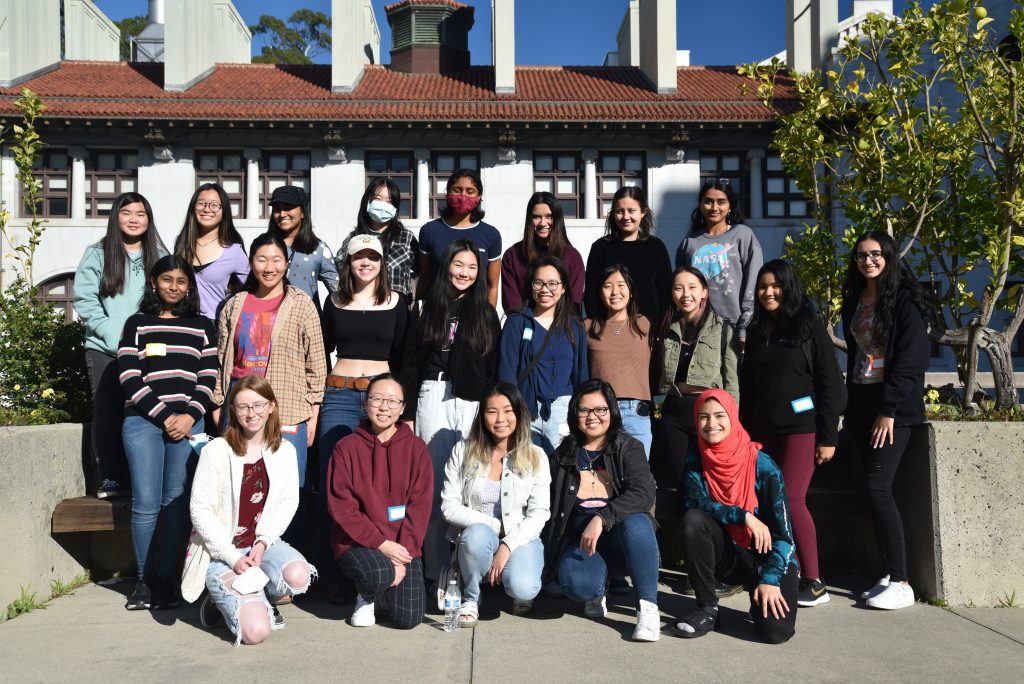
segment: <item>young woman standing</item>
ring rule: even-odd
[[[486,299],[492,307],[497,307],[502,250],[501,236],[497,228],[483,221],[484,211],[480,208],[483,186],[478,172],[471,169],[459,169],[452,173],[447,182],[446,208],[441,211],[441,218],[428,222],[420,229],[419,240],[421,250],[417,299],[425,299],[434,280],[444,277],[443,261],[446,248],[452,241],[459,240],[472,242],[483,266],[478,276],[486,292]]]
[[[408,410],[415,416],[416,433],[427,443],[434,466],[434,511],[424,547],[426,577],[436,581],[440,568],[450,562],[449,546],[444,537],[440,513],[440,491],[444,478],[444,468],[456,444],[467,437],[481,400],[496,380],[500,326],[496,310],[487,302],[487,290],[479,277],[483,260],[474,243],[468,240],[458,239],[447,244],[439,264],[440,272],[431,287],[418,323],[416,358],[416,385],[420,388]]]
[[[646,457],[650,459],[652,438],[651,423],[651,396],[649,374],[651,363],[651,347],[650,322],[638,310],[633,294],[635,287],[632,275],[626,267],[616,264],[607,267],[604,272],[600,291],[601,309],[594,311],[586,322],[589,370],[592,376],[601,378],[610,384],[615,392],[624,430],[643,444]]]
[[[215,183],[207,183],[199,186],[190,200],[188,214],[175,243],[175,253],[193,267],[198,288],[201,314],[216,322],[218,309],[229,294],[239,291],[249,272],[249,263],[243,245],[242,238],[234,227],[230,204],[226,193],[220,185]]]
[[[485,579],[491,585],[501,584],[513,601],[513,613],[527,613],[540,590],[544,556],[539,536],[550,515],[549,507],[551,478],[548,459],[540,448],[531,443],[529,410],[517,388],[507,383],[498,383],[485,398],[467,439],[456,446],[446,466],[442,497],[442,512],[451,529],[450,537],[456,542],[463,583],[463,601],[459,616],[463,626],[474,626],[479,616],[480,585]]]
[[[268,233],[281,239],[287,246],[288,269],[287,274],[289,284],[307,294],[315,304],[317,312],[322,309],[318,289],[318,281],[322,282],[331,293],[337,289],[338,274],[331,251],[325,243],[317,237],[313,230],[308,194],[301,187],[289,185],[276,188],[272,194],[270,202],[271,216],[268,227]]]
[[[178,256],[164,256],[154,265],[138,313],[127,319],[118,352],[119,378],[127,401],[124,410],[123,441],[131,473],[132,493],[132,535],[139,580],[125,607],[130,610],[172,607],[178,604],[174,580],[181,560],[179,552],[187,531],[187,498],[185,488],[192,449],[190,437],[203,432],[203,416],[213,405],[212,396],[217,374],[217,346],[212,322],[199,313],[199,298],[195,277],[188,263]],[[154,536],[160,511],[163,511],[159,566]]]
[[[201,624],[210,629],[223,619],[235,637],[235,644],[256,645],[285,625],[283,617],[271,603],[306,592],[317,570],[281,537],[295,515],[299,501],[295,448],[282,439],[278,406],[273,389],[263,377],[249,375],[233,385],[225,406],[229,412],[224,436],[211,441],[201,452],[191,493],[190,510],[194,530],[182,579],[182,597],[191,603],[199,597],[205,584],[209,592],[200,607]],[[234,584],[252,568],[259,568],[269,580],[264,586],[240,592]]]
[[[346,238],[335,259],[339,272],[349,250],[349,242],[357,235],[374,235],[380,240],[384,253],[384,263],[386,267],[391,289],[404,295],[411,301],[414,295],[413,282],[418,274],[420,250],[418,241],[411,231],[405,228],[398,216],[401,200],[399,186],[390,177],[376,177],[370,181],[361,199],[356,227]]]
[[[531,430],[533,442],[550,455],[567,432],[568,403],[575,387],[588,378],[586,339],[570,292],[565,289],[569,274],[559,260],[553,257],[543,257],[531,263],[527,272],[530,292],[526,307],[508,314],[501,338],[499,377],[502,381],[519,386],[532,418]]]
[[[128,317],[137,312],[146,284],[146,276],[158,259],[167,254],[154,224],[151,206],[146,198],[137,193],[124,193],[116,198],[111,208],[105,237],[87,248],[77,269],[74,280],[74,308],[85,327],[85,356],[93,397],[93,414],[90,435],[101,482],[97,492],[99,499],[129,494],[128,469],[121,435],[125,400],[118,378],[116,358],[120,336]]]
[[[773,260],[763,266],[757,275],[756,298],[740,373],[740,394],[753,400],[743,402],[739,414],[741,423],[781,468],[784,476],[801,574],[799,605],[809,607],[829,602],[829,594],[820,579],[815,525],[806,504],[806,494],[816,466],[831,460],[838,442],[838,420],[845,406],[846,390],[834,348],[826,330],[814,312],[792,267],[785,260]]]
[[[847,345],[847,388],[849,395],[846,417],[855,447],[863,462],[868,496],[886,574],[864,596],[870,608],[900,609],[914,604],[914,593],[908,582],[903,523],[893,493],[893,481],[910,438],[911,427],[924,422],[924,375],[928,367],[927,308],[922,290],[909,268],[900,258],[894,240],[884,231],[871,231],[859,237],[851,253],[843,291],[842,316],[844,335]]]
[[[656,324],[660,323],[668,304],[666,297],[671,282],[671,265],[666,247],[654,234],[654,217],[642,188],[625,185],[613,195],[612,208],[606,220],[606,235],[593,243],[587,260],[585,298],[587,317],[602,309],[601,293],[605,269],[614,264],[625,266],[636,278],[634,295],[639,313]]]
[[[548,192],[535,192],[527,203],[523,239],[505,251],[501,261],[501,286],[503,311],[510,312],[520,308],[529,297],[530,282],[527,276],[528,267],[535,259],[546,256],[557,258],[563,263],[570,277],[564,288],[572,293],[577,308],[582,306],[584,290],[585,270],[581,255],[570,243],[566,232],[562,207],[554,195]]]
[[[690,235],[681,242],[676,252],[676,266],[694,266],[703,273],[710,285],[710,303],[717,313],[736,327],[742,344],[753,309],[755,277],[763,262],[760,245],[752,230],[742,223],[742,215],[738,197],[726,178],[706,182],[700,189],[697,208],[692,213]]]

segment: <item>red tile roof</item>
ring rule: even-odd
[[[739,85],[747,80],[737,75],[735,67],[679,67],[677,94],[661,95],[651,90],[637,67],[516,67],[516,94],[495,94],[493,67],[479,66],[458,74],[407,74],[379,65],[368,66],[354,93],[331,92],[331,65],[218,64],[212,74],[183,93],[163,90],[163,64],[66,61],[54,70],[12,88],[0,89],[0,115],[14,114],[13,99],[24,86],[40,95],[47,108],[44,116],[71,118],[281,121],[338,121],[581,122],[604,123],[635,122],[757,122],[770,120],[773,114],[758,101],[753,89],[742,95]],[[787,84],[776,89],[781,107],[795,107],[795,94]]]

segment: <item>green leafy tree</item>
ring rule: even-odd
[[[755,79],[762,102],[773,108],[778,87],[794,87],[801,103],[796,112],[776,110],[780,124],[773,143],[787,171],[815,203],[815,225],[805,227],[804,235],[787,241],[786,250],[833,331],[838,319],[841,288],[848,252],[859,233],[873,229],[889,231],[922,280],[931,284],[937,304],[930,334],[934,340],[954,347],[966,398],[976,397],[978,349],[985,352],[993,370],[997,409],[1017,405],[1010,346],[1024,316],[1024,287],[1007,288],[1008,279],[1024,273],[1024,199],[1021,185],[1024,180],[1024,70],[1018,53],[999,43],[980,0],[942,0],[926,11],[913,2],[899,20],[872,13],[861,26],[861,37],[840,47],[834,70],[789,75],[780,63],[744,66],[743,72]],[[1010,14],[1010,34],[1024,37],[1024,9]],[[1008,322],[1000,329],[993,327],[993,316],[1002,309]],[[841,206],[846,221],[836,226],[832,207]]]
[[[331,50],[331,18],[322,12],[305,9],[299,9],[291,14],[286,22],[272,15],[261,15],[258,23],[249,27],[254,38],[259,38],[264,44],[259,55],[253,58],[253,62],[279,64],[312,64],[317,57]]]
[[[131,61],[131,38],[138,36],[147,25],[149,21],[147,15],[139,15],[141,16],[129,17],[114,22],[116,26],[120,29],[120,59],[126,61]]]

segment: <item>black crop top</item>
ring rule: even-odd
[[[399,294],[397,304],[392,309],[366,310],[341,309],[336,306],[333,296],[327,298],[323,309],[322,322],[325,351],[336,351],[338,358],[389,362],[393,372],[397,371],[396,366],[403,366],[405,339],[409,316],[406,298]]]

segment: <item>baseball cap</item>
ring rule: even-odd
[[[301,187],[290,185],[277,187],[273,192],[269,204],[272,205],[278,202],[295,206],[307,206],[309,201],[306,193]]]
[[[368,250],[375,252],[382,257],[384,256],[381,242],[377,236],[369,234],[359,234],[352,237],[347,246],[347,253],[351,256],[361,251]]]

